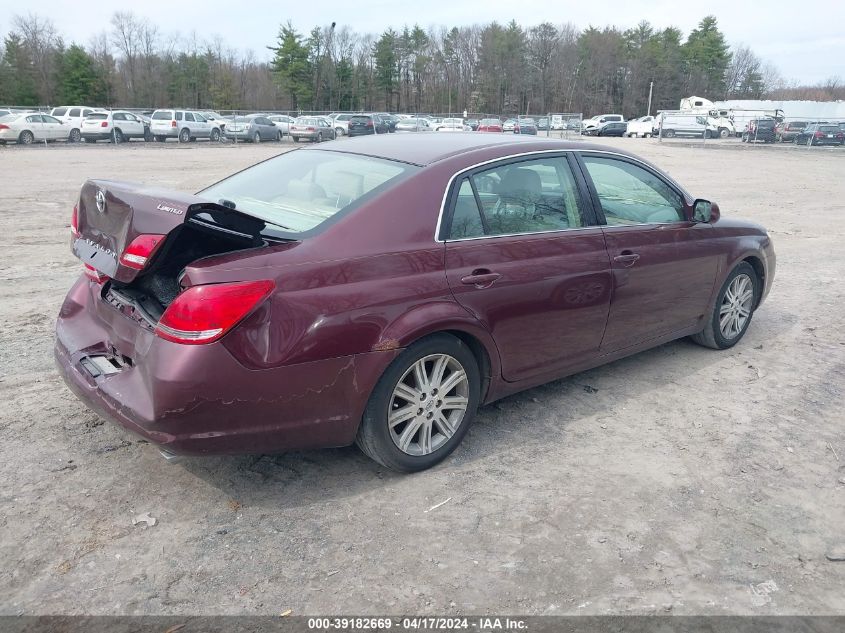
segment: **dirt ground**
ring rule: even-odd
[[[696,194],[718,201],[724,215],[750,218],[769,227],[779,258],[774,289],[739,346],[721,353],[681,341],[520,394],[481,410],[476,423],[453,457],[431,471],[407,477],[384,471],[352,448],[258,457],[190,459],[176,465],[166,463],[154,448],[93,415],[67,391],[52,365],[53,323],[63,296],[82,267],[70,253],[68,225],[75,194],[86,177],[126,179],[191,191],[279,151],[279,145],[242,146],[174,145],[0,147],[0,242],[3,251],[0,314],[0,614],[276,614],[288,608],[295,614],[353,613],[358,614],[594,614],[617,613],[742,614],[845,614],[845,564],[825,557],[845,544],[845,247],[845,151],[839,148],[747,147],[737,142],[663,143],[647,139],[614,139],[606,143],[631,149],[664,168]],[[143,512],[157,519],[154,526],[132,523]]]

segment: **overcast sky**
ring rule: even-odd
[[[507,22],[514,18],[524,27],[547,21],[558,24],[570,22],[579,28],[612,24],[624,29],[646,19],[656,27],[676,26],[686,34],[707,14],[714,14],[730,45],[746,44],[759,56],[779,68],[785,78],[812,84],[836,75],[845,80],[845,0],[805,0],[801,2],[729,0],[694,2],[687,0],[628,0],[624,3],[594,0],[563,3],[544,0],[479,0],[475,2],[456,2],[452,0],[429,0],[405,4],[389,0],[323,0],[318,2],[206,0],[202,2],[175,3],[171,0],[146,0],[136,3],[115,3],[81,4],[60,0],[40,0],[33,5],[39,14],[50,17],[66,40],[87,44],[93,35],[108,28],[111,13],[128,8],[156,23],[161,33],[175,37],[196,31],[199,39],[219,34],[229,46],[240,50],[253,49],[260,60],[270,56],[265,46],[274,43],[280,23],[290,20],[303,33],[315,26],[333,22],[360,32],[380,32],[390,26],[397,28],[418,23],[425,28],[431,25],[467,25],[492,21]],[[13,3],[14,9],[0,11],[0,33],[4,34],[10,29],[12,13],[27,11],[27,3]]]

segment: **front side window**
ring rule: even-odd
[[[236,174],[204,190],[198,194],[214,202],[224,200],[235,205],[236,210],[264,220],[287,231],[297,233],[313,229],[368,194],[417,169],[411,165],[378,158],[315,150],[285,153]]]
[[[583,160],[595,188],[608,225],[617,225],[676,222],[684,220],[684,202],[682,197],[667,183],[646,169],[622,160],[589,156],[584,156]]]
[[[42,121],[46,123],[57,124],[61,124],[61,121],[51,116],[47,115],[42,115]]]
[[[473,174],[460,185],[454,209],[449,239],[461,239],[469,237],[522,234],[562,230],[582,227],[585,223],[575,183],[567,159],[560,157],[548,157],[502,165]],[[473,184],[478,197],[469,197]],[[479,216],[477,222],[472,211],[473,204]]]
[[[191,112],[186,112],[184,116],[184,121],[194,122],[194,116]]]

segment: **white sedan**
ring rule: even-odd
[[[285,135],[289,135],[290,131],[290,126],[295,120],[294,118],[286,115],[273,114],[266,117],[273,122],[274,126],[281,130],[283,136]]]
[[[440,122],[435,125],[435,130],[439,132],[449,132],[472,131],[471,127],[465,124],[461,118],[443,118]]]
[[[68,138],[68,129],[61,121],[49,115],[36,113],[22,113],[20,114],[11,114],[0,118],[0,145],[9,142],[16,142],[20,144],[31,144],[36,141],[50,141]]]

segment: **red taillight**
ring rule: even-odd
[[[184,291],[168,306],[156,327],[155,333],[160,337],[173,342],[187,344],[199,344],[208,343],[220,338],[242,320],[266,298],[275,287],[274,281],[269,280],[226,283],[195,286]]]
[[[315,131],[315,128],[313,127],[308,127],[307,126],[306,131],[311,132]]]
[[[825,135],[820,131],[816,131],[813,135],[817,138],[821,138]]]
[[[101,127],[106,128],[104,127],[108,127],[108,122],[104,120],[101,124]]]
[[[161,235],[145,234],[135,238],[124,251],[120,258],[120,263],[127,267],[139,270],[143,269],[147,262],[162,242],[165,236]]]
[[[367,127],[373,127],[373,121],[369,120],[368,120],[365,125]]]
[[[171,123],[171,127],[175,128],[176,126],[177,128],[177,122],[174,120],[172,120]]]
[[[4,124],[0,124],[0,130],[9,129],[10,129],[9,126],[8,126]]]
[[[103,283],[109,279],[109,277],[88,264],[84,264],[84,274],[90,279],[95,282],[99,284]]]
[[[73,208],[70,227],[71,233],[73,237],[79,237],[78,220],[78,207],[76,204]]]

